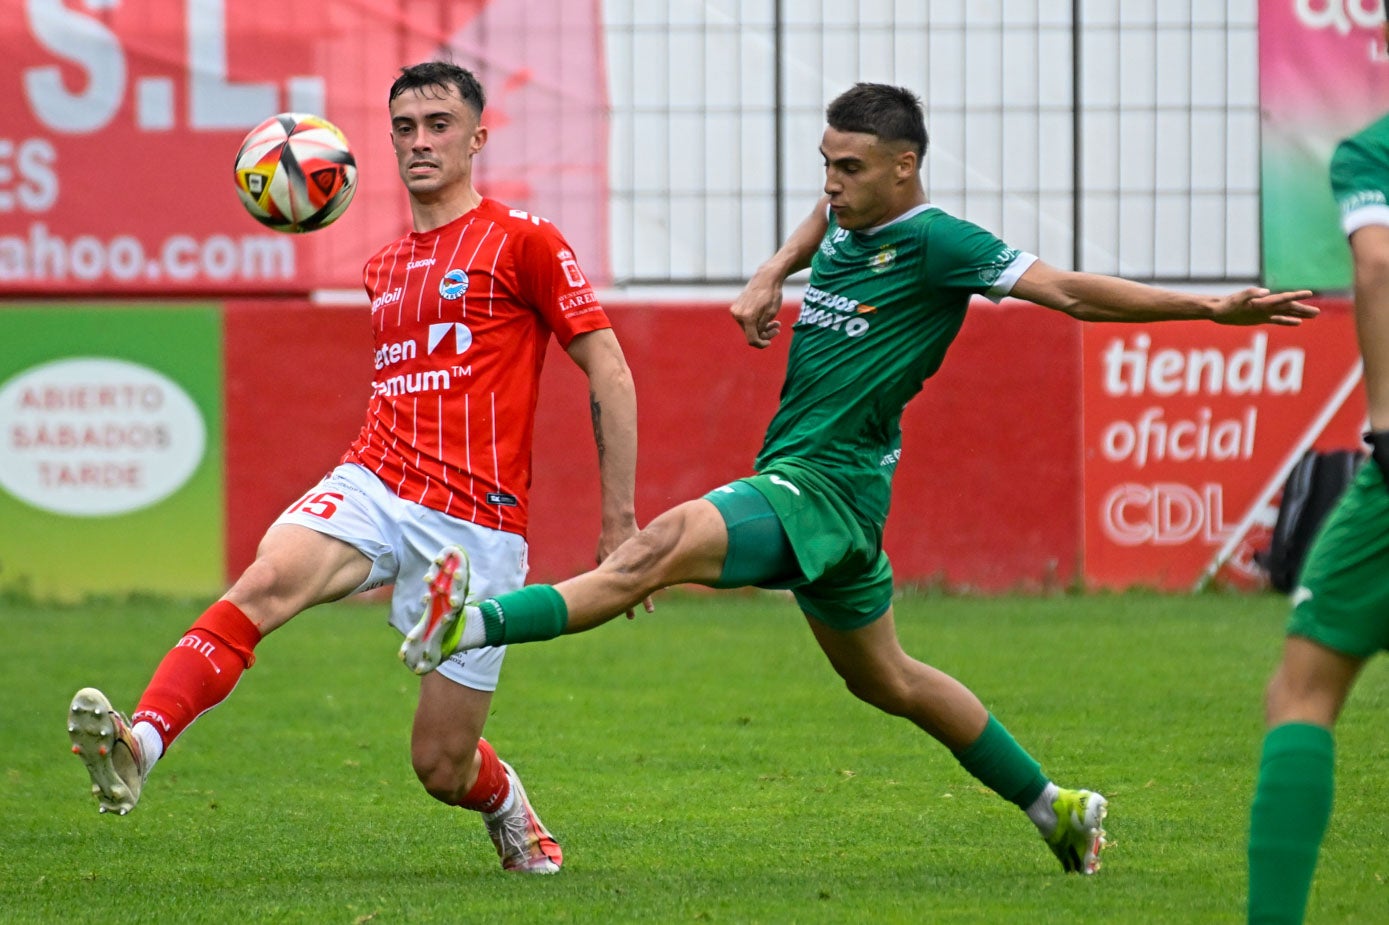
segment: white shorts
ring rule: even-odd
[[[459,544],[468,554],[471,566],[469,599],[478,600],[522,587],[528,568],[528,547],[524,538],[513,533],[484,528],[396,496],[370,471],[356,464],[342,464],[275,520],[275,524],[295,524],[338,539],[356,548],[373,562],[369,576],[352,594],[394,583],[388,622],[403,635],[413,627],[421,615],[426,573],[442,546]],[[495,691],[506,646],[477,648],[452,655],[436,670],[451,680],[476,690]]]

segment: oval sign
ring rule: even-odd
[[[22,371],[0,386],[0,486],[26,503],[47,511],[79,517],[107,516],[147,508],[182,488],[200,464],[206,447],[206,425],[199,409],[181,385],[151,368],[125,360],[106,357],[72,357],[45,363]]]

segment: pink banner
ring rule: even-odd
[[[1349,257],[1328,183],[1327,170],[1333,148],[1342,139],[1389,110],[1389,58],[1383,35],[1384,9],[1380,0],[1262,0],[1259,9],[1262,228],[1264,277],[1269,286],[1280,289],[1349,290],[1351,277]]]
[[[1259,5],[1260,79],[1261,104],[1269,120],[1288,118],[1307,125],[1336,125],[1355,128],[1389,108],[1389,74],[1383,32],[1385,14],[1382,0],[1261,0]]]
[[[484,119],[493,134],[478,163],[482,190],[559,222],[596,282],[607,279],[606,186],[606,93],[597,2],[450,2],[446,0],[182,0],[72,4],[58,0],[27,0],[0,20],[0,126],[0,294],[208,294],[301,292],[325,288],[360,289],[361,262],[385,241],[409,229],[409,216],[389,142],[386,93],[400,66],[442,55],[478,70],[491,98]],[[293,110],[323,115],[345,131],[359,166],[359,189],[351,208],[334,226],[307,235],[289,236],[265,230],[242,210],[232,184],[232,159],[245,132],[271,114]]]

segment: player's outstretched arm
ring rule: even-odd
[[[588,378],[591,416],[599,463],[602,521],[596,559],[601,562],[626,540],[637,532],[635,509],[635,487],[637,448],[637,415],[634,383],[619,342],[612,329],[602,329],[578,335],[570,343],[566,351]],[[655,608],[650,598],[643,603],[648,613]]]
[[[811,259],[828,229],[827,197],[822,197],[810,214],[797,227],[778,251],[757,270],[731,305],[731,314],[742,329],[749,345],[764,349],[780,331],[780,322],[775,319],[782,305],[782,287],[787,277],[810,266]]]
[[[1082,321],[1139,322],[1178,320],[1208,320],[1223,324],[1248,325],[1268,324],[1294,326],[1317,316],[1319,309],[1301,301],[1313,294],[1307,290],[1274,293],[1258,287],[1251,287],[1224,297],[1181,292],[1147,285],[1111,276],[1060,270],[1038,260],[1026,270],[1010,290],[1012,296],[1064,312]]]

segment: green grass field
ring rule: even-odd
[[[69,754],[63,719],[73,690],[94,683],[129,711],[154,665],[201,608],[167,602],[101,604],[79,609],[0,601],[0,922],[943,922],[1242,922],[1247,815],[1261,734],[1260,693],[1279,649],[1285,602],[1276,596],[1169,597],[1145,594],[984,599],[915,595],[898,601],[898,625],[908,651],[964,679],[1061,784],[1097,788],[1111,798],[1110,849],[1096,878],[1065,877],[1024,816],[966,776],[947,752],[912,727],[853,700],[830,670],[791,604],[779,597],[666,593],[656,613],[580,636],[512,650],[487,736],[521,772],[539,812],[566,848],[565,871],[550,879],[504,875],[477,818],[433,802],[416,783],[408,761],[408,728],[418,684],[393,655],[398,642],[377,605],[345,604],[313,610],[260,645],[257,663],[225,705],[198,720],[153,773],[138,810],[124,818],[97,815],[80,762]],[[1338,799],[1310,908],[1310,922],[1384,922],[1388,907],[1389,673],[1371,664],[1338,730]]]

